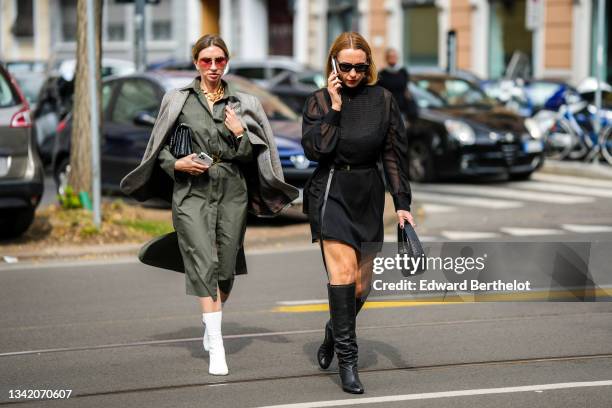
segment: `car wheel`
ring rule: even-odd
[[[0,222],[3,228],[0,228],[0,238],[4,239],[20,237],[30,226],[34,219],[35,209],[31,207],[30,208],[16,209],[7,211],[7,217],[2,219]]]
[[[530,172],[513,173],[509,175],[510,180],[515,181],[519,181],[528,180],[531,176],[534,173],[530,171]]]
[[[55,171],[54,176],[58,194],[63,195],[68,185],[69,178],[71,166],[70,165],[69,158],[64,158],[61,162]]]
[[[435,170],[433,160],[433,156],[430,148],[426,142],[422,140],[416,140],[411,142],[409,148],[409,162],[408,169],[409,177],[412,181],[421,182],[430,182],[435,180],[436,178]]]

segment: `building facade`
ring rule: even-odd
[[[1,51],[0,58],[4,60],[57,60],[74,58],[76,47],[76,8],[77,0],[1,0],[0,5],[0,37]],[[191,45],[202,31],[201,17],[202,9],[200,0],[160,0],[158,4],[145,6],[145,26],[147,57],[148,63],[170,59],[184,60],[189,58]],[[111,0],[103,0],[103,57],[134,61],[134,4],[127,4]]]
[[[515,52],[520,52],[529,64],[531,73],[536,77],[561,79],[576,83],[595,72],[595,39],[597,15],[597,2],[606,0],[159,0],[159,4],[146,6],[147,58],[149,63],[166,59],[187,60],[194,40],[204,33],[220,33],[227,42],[233,57],[261,59],[271,55],[284,55],[316,68],[322,68],[331,42],[341,32],[350,30],[362,33],[369,41],[373,49],[375,61],[382,68],[385,48],[396,48],[407,66],[446,67],[450,54],[458,68],[471,71],[483,78],[501,77]],[[66,58],[74,55],[76,24],[76,0],[1,0],[0,41],[3,59],[31,59]],[[104,0],[104,56],[133,60],[134,26],[134,4],[120,4],[115,0]],[[612,8],[609,3],[606,17],[604,57],[608,82],[612,73],[609,24]],[[449,53],[448,40],[450,31],[456,40],[456,54]]]

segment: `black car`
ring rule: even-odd
[[[0,237],[5,238],[18,236],[27,230],[33,220],[36,208],[40,202],[43,191],[43,172],[32,130],[32,125],[29,106],[25,97],[6,69],[0,66]]]
[[[102,89],[102,107],[103,111],[101,157],[102,189],[117,192],[121,179],[138,165],[143,157],[158,110],[164,93],[171,89],[185,86],[193,80],[196,74],[185,72],[159,71],[120,77],[110,78],[104,81]],[[286,182],[301,188],[316,166],[305,157],[301,144],[301,128],[298,116],[277,98],[261,88],[245,79],[227,74],[225,79],[233,84],[238,91],[246,92],[259,98],[273,130]],[[68,179],[71,131],[71,114],[59,124],[53,156],[53,171],[59,192],[63,190]]]
[[[487,97],[477,85],[460,77],[443,74],[418,74],[411,77],[410,90],[419,107],[419,118],[409,125],[409,175],[412,180],[423,182],[444,178],[463,176],[486,176],[505,175],[516,180],[529,178],[534,171],[542,166],[544,158],[542,141],[538,138],[539,132],[532,128],[533,135],[527,127],[531,125],[518,115],[502,107]]]

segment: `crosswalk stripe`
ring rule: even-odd
[[[456,211],[457,209],[456,207],[452,206],[430,203],[423,203],[422,207],[426,214],[444,213]]]
[[[531,236],[548,235],[552,235],[563,234],[564,231],[557,229],[542,229],[534,228],[504,227],[499,229],[500,231],[510,235],[519,236]]]
[[[612,189],[589,187],[585,187],[566,184],[562,184],[536,181],[528,181],[524,182],[516,182],[508,183],[511,187],[515,187],[521,189],[525,189],[536,190],[546,192],[555,192],[569,194],[573,194],[581,196],[592,196],[597,197],[612,198]]]
[[[487,239],[501,236],[499,234],[492,232],[465,231],[442,231],[441,235],[448,239],[453,240],[462,240],[483,239]]]
[[[612,226],[606,225],[588,225],[568,224],[564,224],[560,226],[566,230],[571,232],[580,233],[589,233],[608,232],[612,232]]]
[[[501,209],[518,208],[524,206],[523,202],[508,200],[493,199],[477,197],[469,197],[445,194],[425,192],[416,192],[413,194],[415,201],[444,203],[462,206],[496,209]]]
[[[556,194],[552,193],[544,194],[536,192],[507,188],[508,187],[497,187],[477,185],[456,185],[445,184],[425,187],[420,186],[415,190],[418,192],[422,191],[426,192],[459,194],[485,196],[497,198],[502,198],[560,204],[573,204],[591,202],[595,200],[591,197],[577,196],[569,196],[565,194]]]
[[[594,179],[583,177],[560,175],[548,174],[535,172],[532,176],[531,180],[558,183],[573,184],[581,186],[599,187],[604,188],[612,189],[612,180]]]

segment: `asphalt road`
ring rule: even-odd
[[[473,303],[380,308],[367,308],[359,317],[360,366],[367,394],[353,397],[340,391],[334,363],[329,372],[318,370],[315,357],[327,312],[278,311],[283,305],[316,304],[325,301],[325,280],[316,248],[304,250],[249,253],[250,275],[238,278],[233,295],[224,310],[224,332],[230,376],[214,377],[207,375],[207,357],[201,348],[202,327],[196,301],[184,295],[183,276],[126,261],[90,263],[78,265],[16,266],[0,270],[0,405],[26,401],[9,399],[10,389],[72,389],[71,399],[59,401],[28,401],[27,406],[118,407],[253,407],[307,402],[348,400],[348,407],[361,398],[375,398],[366,406],[413,407],[523,406],[540,407],[609,407],[612,400],[612,303]],[[388,401],[389,396],[404,396],[395,402]]]
[[[0,405],[23,403],[27,406],[112,407],[259,407],[285,404],[289,407],[328,406],[419,407],[612,407],[612,303],[570,303],[532,302],[424,304],[393,302],[373,296],[358,321],[361,376],[367,391],[364,396],[351,396],[339,390],[335,361],[329,371],[319,370],[314,357],[327,319],[325,279],[318,249],[299,247],[248,253],[249,275],[238,278],[232,297],[224,309],[224,331],[230,376],[214,377],[207,375],[208,358],[201,348],[202,327],[197,302],[184,295],[183,275],[139,265],[135,260],[37,265],[18,264],[0,267]],[[612,181],[536,174],[532,180],[519,183],[498,182],[413,184],[415,208],[424,208],[417,230],[424,241],[515,240],[554,241],[595,241],[612,246]],[[30,401],[10,398],[9,390],[70,389],[73,393],[67,401]]]

